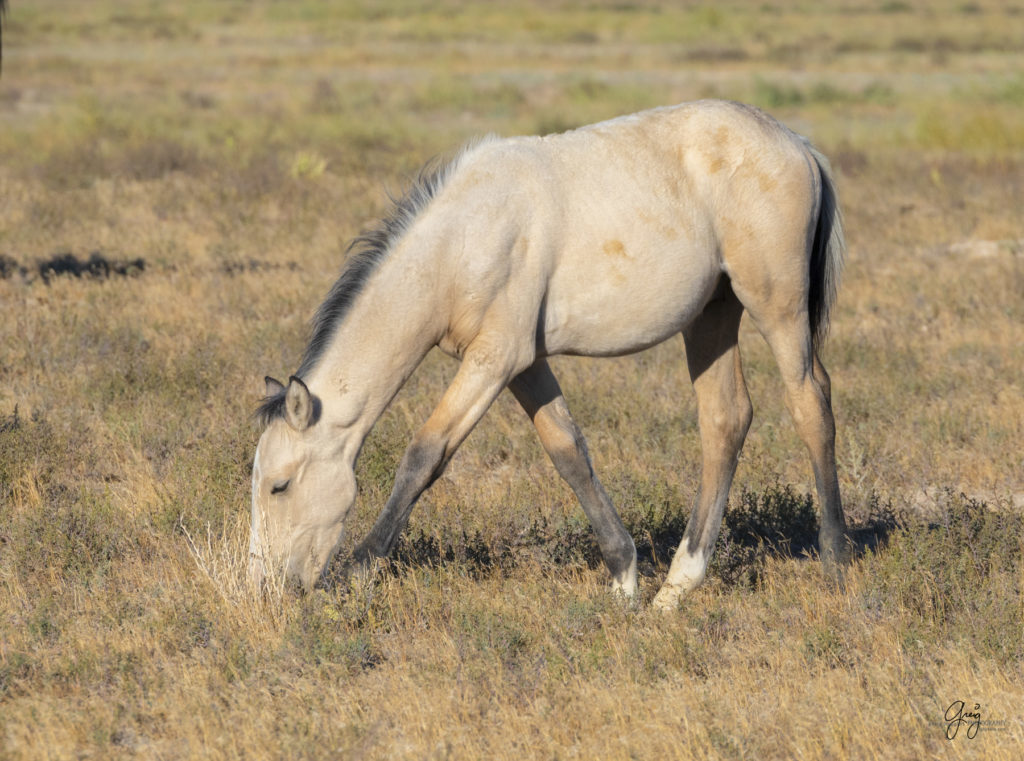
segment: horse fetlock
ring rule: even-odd
[[[699,551],[692,553],[684,547],[680,548],[673,560],[669,572],[663,585],[653,601],[653,606],[658,609],[665,610],[671,610],[675,609],[680,598],[700,585],[705,578],[707,563],[707,558],[704,552]]]
[[[851,561],[852,549],[850,542],[842,528],[828,529],[824,527],[819,533],[819,551],[823,563],[833,563],[841,565],[846,565]]]
[[[634,546],[629,562],[617,572],[612,572],[612,591],[621,595],[630,600],[635,600],[637,596],[638,586],[638,576],[636,554]]]
[[[635,577],[637,562],[637,555],[634,542],[627,532],[623,532],[614,546],[602,546],[602,554],[609,571],[614,578],[620,578],[632,571]]]
[[[846,589],[845,566],[842,562],[838,563],[833,560],[823,558],[822,569],[826,583],[831,590],[836,592],[843,593]]]
[[[819,539],[820,555],[823,574],[830,585],[836,590],[841,592],[845,590],[845,571],[852,559],[852,548],[849,541],[844,534],[840,535],[829,540]]]
[[[349,572],[362,572],[373,565],[376,559],[382,555],[369,546],[369,537],[353,549],[351,561],[348,566]]]

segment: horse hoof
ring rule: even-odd
[[[652,602],[651,607],[662,612],[673,612],[678,610],[679,602],[683,595],[683,591],[668,585],[663,585]]]

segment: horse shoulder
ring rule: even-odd
[[[506,140],[483,145],[463,165],[440,202],[430,209],[445,232],[447,243],[443,248],[439,265],[449,274],[441,306],[448,314],[448,325],[439,347],[453,356],[462,356],[466,348],[483,334],[499,331],[510,346],[530,343],[550,266],[543,254],[546,204],[541,201],[542,183],[538,178],[538,158],[528,141]]]

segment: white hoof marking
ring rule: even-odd
[[[680,597],[696,588],[703,580],[706,572],[707,560],[701,552],[692,555],[681,548],[674,558],[665,582],[652,603],[652,607],[664,611],[676,610]]]

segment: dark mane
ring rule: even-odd
[[[254,414],[254,419],[258,422],[261,427],[266,427],[269,423],[275,419],[284,417],[285,411],[285,393],[282,392],[278,394],[264,397],[261,401]]]
[[[447,180],[453,162],[431,162],[421,170],[411,188],[401,198],[393,199],[392,211],[373,229],[364,232],[353,240],[348,249],[342,272],[313,318],[311,337],[296,375],[303,378],[315,367],[333,337],[336,330],[370,277],[389,252],[393,244],[402,236],[419,214],[437,194]]]
[[[393,205],[389,214],[382,219],[378,226],[359,235],[349,245],[341,274],[316,312],[311,323],[311,336],[296,376],[304,379],[319,362],[340,325],[368,280],[388,254],[397,240],[401,238],[418,216],[438,194],[454,171],[459,160],[467,151],[463,150],[455,158],[445,161],[433,161],[424,166],[407,192],[398,199],[392,198]],[[254,416],[264,426],[284,413],[284,392],[262,399]]]

